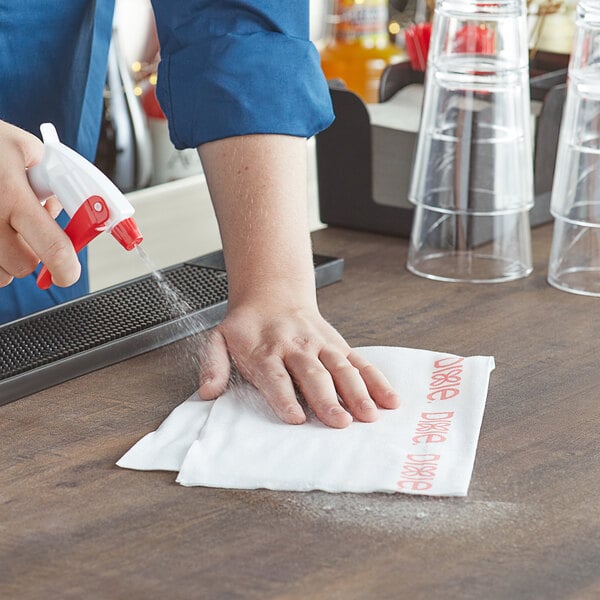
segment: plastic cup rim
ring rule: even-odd
[[[600,223],[592,223],[566,217],[559,214],[554,211],[550,211],[556,222],[560,222],[568,224],[572,226],[579,227],[583,227],[589,229],[600,229]]]
[[[418,209],[426,210],[437,213],[460,216],[487,217],[507,216],[521,214],[528,214],[530,210],[534,207],[534,202],[529,203],[521,207],[501,210],[487,211],[456,210],[439,207],[434,207],[409,197],[408,200],[412,204]]]
[[[533,265],[525,263],[519,260],[515,259],[514,260],[498,256],[488,255],[478,255],[472,251],[451,251],[432,254],[420,261],[412,261],[410,254],[407,260],[406,265],[407,270],[416,275],[429,279],[437,281],[461,283],[499,283],[517,280],[529,276],[533,270]],[[421,265],[427,262],[428,260],[451,255],[452,254],[465,256],[469,254],[473,257],[502,263],[509,265],[513,264],[521,266],[521,269],[500,277],[476,278],[465,278],[437,275],[418,268],[416,265]]]
[[[550,269],[547,276],[547,281],[549,285],[561,291],[582,296],[595,297],[600,297],[600,291],[594,292],[580,288],[575,288],[559,282],[564,278],[562,277],[554,276]],[[600,272],[600,269],[586,269],[582,267],[575,267],[561,271],[562,275],[584,271],[596,271]]]

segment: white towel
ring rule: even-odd
[[[392,492],[463,497],[468,490],[487,393],[490,372],[494,369],[493,357],[481,356],[465,358],[449,354],[395,347],[364,347],[356,350],[382,371],[400,396],[401,406],[395,410],[380,410],[379,419],[373,423],[354,422],[344,430],[325,427],[311,414],[304,425],[287,425],[278,420],[251,385],[244,383],[212,402],[201,401],[195,394],[174,410],[159,428],[142,439],[117,462],[119,466],[132,469],[180,471],[177,480],[181,485],[250,489],[261,488],[296,491],[321,490],[331,492]]]

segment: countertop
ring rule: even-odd
[[[600,599],[600,337],[599,300],[567,294],[549,287],[545,280],[551,226],[534,230],[534,273],[523,281],[486,285],[446,284],[415,277],[405,270],[406,240],[329,228],[313,234],[315,252],[345,257],[344,281],[318,291],[322,313],[355,345],[400,345],[469,355],[490,354],[496,358],[468,497],[447,499],[378,494],[366,495],[228,490],[178,487],[173,473],[123,471],[113,464],[142,435],[156,428],[175,406],[193,391],[195,377],[183,342],[157,350],[0,407],[0,599],[273,599],[433,599]]]

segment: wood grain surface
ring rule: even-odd
[[[389,344],[466,354],[490,354],[496,357],[469,496],[449,499],[377,494],[366,495],[228,490],[178,487],[173,473],[126,471],[113,464],[142,435],[154,429],[195,388],[189,341],[172,345],[52,388],[0,408],[0,599],[8,599],[339,599],[524,599],[563,600],[600,598],[600,318],[600,300],[566,294],[549,287],[544,278],[552,228],[545,226],[534,231],[534,275],[513,283],[478,285],[436,283],[410,275],[405,269],[406,240],[328,228],[313,235],[315,251],[346,258],[344,281],[319,291],[321,311],[355,345]]]

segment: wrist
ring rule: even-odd
[[[301,308],[317,308],[317,302],[314,275],[311,271],[310,277],[299,277],[281,276],[273,277],[260,274],[251,279],[246,276],[239,282],[229,276],[229,289],[228,302],[230,309],[245,306],[265,307],[266,310],[273,311],[280,307],[286,307],[286,309]]]

